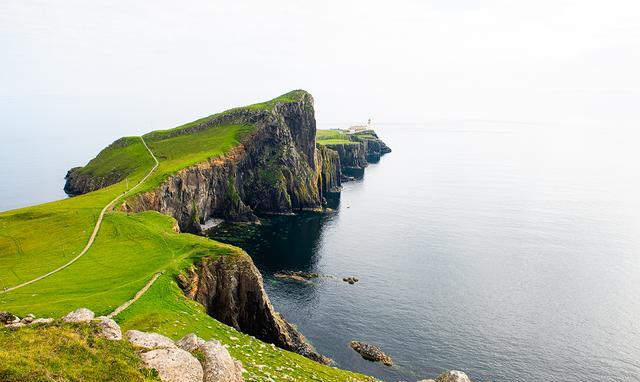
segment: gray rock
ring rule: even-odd
[[[135,330],[130,330],[125,333],[126,337],[133,345],[147,349],[166,348],[172,348],[176,347],[174,342],[169,338],[159,334],[155,333],[148,333]]]
[[[244,381],[242,374],[242,366],[241,362],[232,358],[227,349],[218,341],[213,340],[205,342],[199,349],[204,355],[203,367],[204,371],[204,382],[240,382]]]
[[[52,318],[36,318],[38,319],[34,319],[31,323],[31,325],[40,324],[48,324],[53,322],[55,320]]]
[[[98,323],[97,324],[101,331],[101,335],[106,338],[110,340],[122,340],[122,333],[120,328],[118,324],[113,320],[105,316],[101,316],[97,318]]]
[[[4,325],[16,323],[20,322],[20,318],[13,314],[8,312],[0,312],[0,324],[4,324]]]
[[[454,370],[453,370],[442,373],[435,380],[435,382],[472,382],[468,376],[463,372]]]
[[[25,324],[29,324],[33,322],[35,318],[35,315],[31,314],[29,314],[23,318],[20,322],[24,323]]]
[[[69,313],[61,319],[66,322],[76,323],[80,323],[89,322],[94,319],[95,315],[91,310],[85,308],[81,308]]]
[[[187,351],[174,347],[161,349],[151,350],[141,354],[141,358],[146,368],[157,370],[162,381],[173,382],[203,382],[203,369],[199,361]]]
[[[360,354],[364,359],[376,362],[380,362],[388,366],[392,366],[393,362],[392,358],[384,353],[379,347],[365,343],[357,341],[350,341],[350,347]]]
[[[205,341],[194,334],[191,333],[184,336],[183,338],[176,342],[177,346],[182,349],[190,352],[195,350],[205,343]]]
[[[20,328],[26,326],[26,324],[22,322],[15,322],[17,323],[13,323],[5,325],[6,328]]]

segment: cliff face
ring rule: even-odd
[[[283,319],[273,308],[264,290],[262,277],[248,255],[241,256],[224,256],[214,260],[210,258],[203,258],[200,264],[192,267],[180,275],[178,279],[180,286],[188,297],[202,304],[210,316],[247,334],[252,335],[266,342],[272,343],[284,349],[294,351],[311,359],[328,365],[331,360],[316,353],[297,329]]]
[[[327,144],[324,146],[337,152],[340,158],[341,170],[347,172],[354,170],[362,170],[371,162],[375,162],[383,155],[392,151],[382,140],[381,141],[373,130],[368,130],[363,132],[348,135],[349,140],[353,143],[337,144]]]
[[[244,109],[240,112],[226,114],[222,118],[239,122],[256,124],[254,133],[225,155],[182,170],[172,176],[157,189],[128,199],[123,208],[134,211],[155,210],[175,217],[183,231],[197,232],[201,224],[209,218],[216,217],[238,221],[257,221],[255,214],[264,213],[286,214],[306,210],[318,210],[322,208],[325,194],[339,190],[340,171],[336,154],[328,150],[317,150],[315,142],[316,128],[312,96],[307,93],[300,101],[279,103],[270,110],[253,111]],[[203,129],[215,124],[215,120],[199,128]]]

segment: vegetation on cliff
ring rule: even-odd
[[[208,316],[201,305],[185,297],[175,282],[176,275],[203,257],[227,256],[231,258],[247,255],[237,248],[194,235],[175,232],[176,222],[173,218],[154,211],[128,213],[117,209],[107,213],[93,245],[83,257],[63,270],[37,282],[7,293],[0,293],[0,309],[24,316],[28,313],[56,317],[79,307],[87,307],[99,314],[107,314],[134,295],[158,272],[164,272],[144,296],[115,318],[123,327],[155,331],[176,339],[190,331],[205,339],[216,338],[228,345],[231,353],[243,362],[250,375],[281,379],[285,374],[295,376],[297,380],[321,380],[326,381],[371,380],[364,376],[324,366],[296,354],[272,347],[240,333]],[[46,273],[66,263],[81,251],[87,242],[101,209],[113,199],[141,180],[154,164],[141,139],[136,137],[118,140],[87,165],[71,172],[85,176],[83,180],[96,190],[72,198],[31,207],[0,213],[0,290],[11,287]],[[136,190],[135,194],[152,191],[177,172],[229,153],[257,128],[247,117],[268,111],[273,108],[288,108],[287,104],[311,96],[302,91],[295,91],[268,102],[231,110],[174,129],[149,133],[143,137],[160,162],[156,171]],[[0,359],[29,360],[29,348],[0,347]],[[6,341],[27,341],[31,329],[0,329],[0,336]],[[18,370],[20,366],[10,362],[0,363],[0,375]],[[95,362],[108,362],[111,353],[127,350],[105,348],[103,357],[97,357]],[[59,328],[61,336],[72,335],[73,329]],[[296,198],[309,190],[300,184],[300,193],[293,194]],[[293,131],[297,140],[306,140],[300,131]],[[86,360],[75,360],[85,367],[94,367]],[[108,185],[97,179],[107,179],[116,183]],[[68,359],[56,364],[63,368]],[[131,380],[147,378],[141,374]],[[308,155],[303,155],[300,160],[308,161]],[[30,380],[26,376],[13,380]],[[59,366],[45,366],[49,370]],[[111,380],[123,380],[114,376]]]

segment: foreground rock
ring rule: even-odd
[[[256,337],[265,342],[272,343],[286,350],[291,350],[320,363],[329,364],[332,360],[315,352],[313,348],[307,343],[305,337],[293,326],[282,318],[280,314],[275,311],[264,289],[262,277],[248,255],[244,254],[237,256],[223,256],[217,259],[203,258],[200,264],[189,269],[178,277],[179,285],[188,297],[201,303],[209,315],[226,324],[238,330]]]
[[[20,318],[11,313],[7,312],[0,312],[0,324],[6,325],[18,323],[20,322]]]
[[[184,350],[191,352],[196,350],[206,342],[192,333],[186,335],[176,343],[176,346]]]
[[[104,316],[97,317],[97,324],[101,331],[101,335],[106,338],[110,340],[122,340],[122,333],[120,328],[118,324],[113,320],[109,318]]]
[[[360,354],[363,358],[367,360],[376,362],[380,362],[388,366],[392,366],[393,364],[392,358],[384,353],[379,347],[361,342],[357,341],[350,341],[350,347]]]
[[[435,379],[425,379],[417,382],[472,382],[468,376],[464,372],[453,370],[442,373]]]
[[[74,323],[84,323],[89,322],[93,320],[95,316],[94,312],[86,308],[81,308],[69,313],[61,319],[65,322]]]
[[[190,353],[182,349],[175,347],[170,347],[155,350],[151,350],[141,354],[141,358],[146,368],[157,370],[162,381],[171,382],[202,382],[204,375],[203,368],[199,361]]]
[[[242,369],[242,364],[240,361],[233,359],[227,349],[217,341],[207,341],[198,348],[204,355],[203,365],[204,375],[203,382],[243,382]]]
[[[125,333],[126,337],[133,345],[147,349],[165,348],[169,348],[176,347],[173,341],[169,338],[165,336],[155,333],[149,333],[143,332],[136,330],[130,330]]]

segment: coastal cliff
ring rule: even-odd
[[[232,221],[257,222],[259,214],[290,214],[300,211],[319,211],[326,205],[328,196],[340,192],[344,169],[365,167],[368,159],[390,151],[372,131],[365,135],[352,135],[347,149],[316,143],[316,125],[313,96],[303,91],[293,91],[266,103],[234,109],[195,121],[171,130],[154,131],[141,137],[122,138],[104,150],[86,166],[72,169],[67,175],[66,191],[74,195],[90,192],[138,175],[151,167],[149,150],[158,158],[159,166],[148,181],[116,207],[124,212],[139,212],[154,210],[173,217],[177,222],[176,232],[200,233],[208,220],[216,218]],[[299,332],[273,309],[264,290],[261,276],[248,255],[213,259],[205,258],[179,275],[179,282],[186,295],[204,305],[208,314],[237,329],[288,350],[292,350],[318,362],[327,363],[331,360],[316,353]],[[192,159],[199,149],[198,159]]]
[[[365,130],[353,133],[342,130],[333,129],[335,130],[324,130],[318,139],[318,144],[329,149],[337,152],[340,158],[341,170],[346,173],[352,173],[361,171],[370,163],[378,161],[382,155],[392,151],[377,135],[373,130]]]
[[[284,349],[293,351],[315,361],[328,365],[332,360],[315,352],[311,346],[307,343],[305,338],[294,326],[284,320],[279,313],[274,310],[264,289],[262,277],[249,256],[245,254],[244,256],[223,256],[217,259],[205,258],[179,275],[178,280],[180,286],[186,296],[202,304],[205,308],[207,313],[218,320],[243,332]]]

